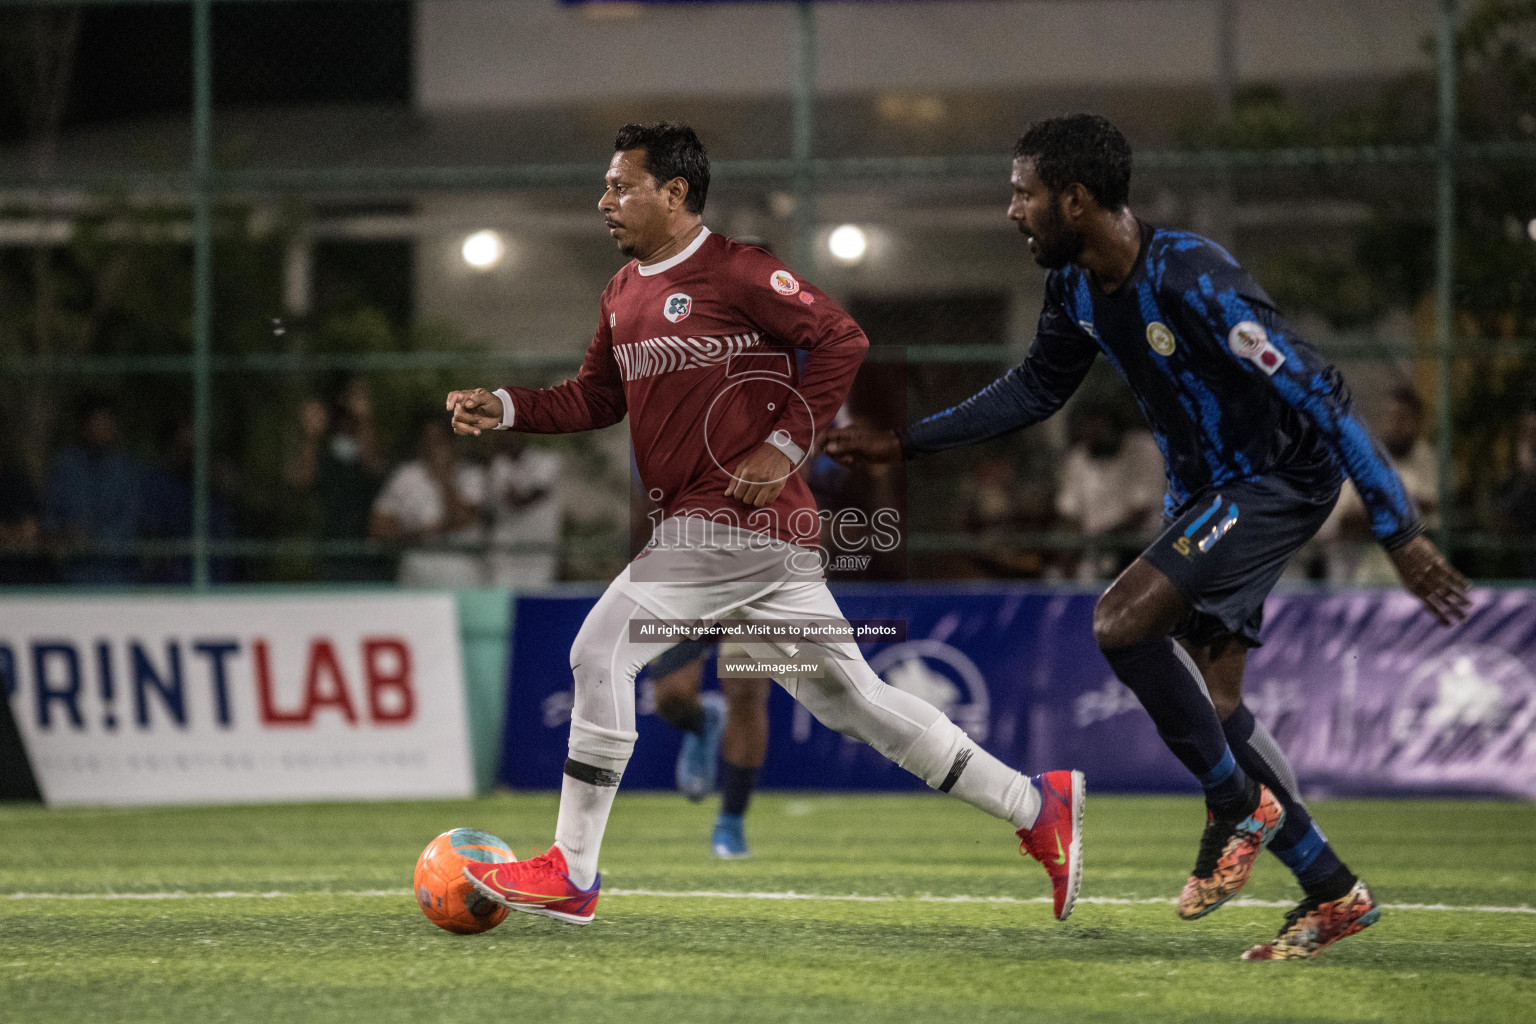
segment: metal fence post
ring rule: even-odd
[[[209,544],[210,499],[211,397],[210,351],[211,345],[212,202],[211,133],[212,101],[211,62],[211,0],[193,0],[192,66],[193,78],[193,262],[193,399],[194,455],[192,540],[193,584],[197,591],[206,591],[210,585]]]
[[[1439,113],[1437,163],[1435,317],[1438,380],[1437,401],[1437,496],[1440,518],[1437,543],[1449,555],[1451,535],[1452,414],[1452,352],[1454,341],[1454,281],[1456,200],[1457,74],[1456,36],[1458,0],[1441,0],[1437,39]]]
[[[794,200],[793,229],[793,260],[795,268],[802,276],[815,274],[816,197],[813,166],[817,67],[815,10],[812,0],[796,0],[792,52],[792,151]]]

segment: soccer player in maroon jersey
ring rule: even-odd
[[[580,628],[570,653],[576,691],[554,845],[542,856],[511,864],[472,864],[464,874],[482,893],[504,906],[579,925],[591,921],[599,893],[598,852],[614,797],[636,740],[634,680],[641,667],[677,641],[662,634],[668,622],[742,622],[767,629],[846,624],[822,576],[819,513],[805,481],[796,472],[845,399],[869,342],[845,311],[767,252],[714,234],[701,222],[709,180],[708,155],[690,127],[665,123],[625,126],[618,134],[599,209],[622,254],[633,258],[614,276],[601,297],[597,331],[576,378],[542,391],[516,387],[451,391],[446,401],[457,433],[477,435],[489,428],[560,434],[609,427],[627,416],[640,478],[661,511],[650,543],[611,584]],[[796,639],[748,641],[750,656],[775,662],[775,679],[824,724],[869,744],[934,787],[1013,824],[1024,850],[1043,863],[1051,877],[1056,918],[1070,914],[1080,881],[1083,775],[1071,770],[1026,777],[985,752],[935,707],[878,679],[853,641],[804,633]],[[802,368],[792,350],[806,351]]]

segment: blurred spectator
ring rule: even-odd
[[[1536,541],[1536,404],[1527,408],[1519,417],[1515,445],[1515,468],[1511,477],[1500,485],[1495,504],[1495,530],[1502,535],[1529,544]],[[1513,576],[1536,578],[1536,549],[1526,548],[1515,554],[1511,564]]]
[[[828,559],[826,573],[830,580],[876,581],[906,579],[907,573],[905,538],[908,526],[904,468],[890,464],[844,467],[828,456],[815,451],[797,470],[809,487],[821,513],[820,542],[824,556]],[[883,424],[881,420],[854,416],[846,404],[834,417],[833,427]]]
[[[48,581],[48,566],[41,553],[42,507],[38,494],[27,474],[20,466],[7,459],[0,462],[0,547],[9,547],[17,550],[0,553],[0,584],[36,584]]]
[[[317,505],[316,518],[318,537],[323,541],[358,541],[369,537],[373,505],[384,478],[384,464],[379,450],[370,389],[364,377],[347,377],[337,386],[329,406],[314,398],[305,400],[300,409],[298,441],[288,458],[284,473],[290,486],[299,492],[313,494]],[[389,579],[389,559],[376,556],[327,554],[320,559],[318,576],[325,580],[358,581]]]
[[[1422,401],[1409,385],[1395,387],[1387,396],[1377,434],[1389,460],[1398,473],[1408,493],[1421,510],[1427,530],[1438,527],[1438,460],[1434,450],[1423,436],[1425,414]],[[1325,576],[1330,583],[1395,586],[1400,581],[1385,552],[1375,542],[1363,503],[1350,480],[1345,481],[1336,507],[1317,535],[1325,550]]]
[[[195,433],[191,417],[182,417],[172,422],[161,436],[162,461],[145,473],[142,488],[142,517],[139,535],[146,539],[189,539],[193,532]],[[153,583],[191,583],[192,563],[188,556],[146,558],[143,581]],[[227,539],[233,536],[231,507],[216,487],[210,487],[208,533],[212,539]],[[229,582],[233,577],[230,559],[212,559],[210,563],[210,578],[216,582]]]
[[[80,406],[83,411],[81,442],[64,449],[56,459],[48,485],[44,514],[45,529],[65,550],[82,545],[136,540],[143,524],[143,470],[140,463],[120,447],[118,414],[109,396],[87,396]],[[124,556],[89,553],[65,558],[61,573],[66,582],[105,585],[138,582],[136,562]]]
[[[1123,551],[1094,545],[1087,546],[1077,564],[1076,576],[1084,581],[1110,579],[1127,565],[1156,532],[1161,522],[1165,482],[1163,458],[1151,434],[1144,429],[1129,429],[1124,414],[1115,406],[1101,403],[1082,406],[1074,424],[1074,442],[1065,456],[1055,503],[1057,512],[1069,528],[1088,539],[1123,533],[1133,540],[1132,548]]]
[[[526,434],[503,430],[493,435],[500,449],[491,459],[487,471],[491,522],[490,539],[493,546],[486,560],[486,584],[516,589],[540,586],[554,580],[558,569],[562,508],[557,486],[563,468],[560,456],[528,447]],[[544,544],[548,551],[508,551],[500,549],[512,544]]]
[[[436,588],[475,587],[483,584],[483,558],[479,551],[454,550],[447,545],[479,544],[484,540],[480,512],[485,503],[486,475],[482,467],[460,462],[449,422],[439,411],[422,420],[417,434],[418,458],[403,464],[391,475],[373,505],[370,531],[373,538],[396,542],[406,546],[399,563],[398,580],[403,586]]]
[[[1050,526],[1051,514],[1047,497],[1022,484],[1011,461],[1003,456],[984,459],[972,472],[969,479],[969,498],[964,519],[966,531],[982,535],[1046,530]],[[1048,574],[1053,561],[1046,552],[1015,547],[1000,539],[972,557],[972,569],[977,576],[984,578],[1039,578]]]

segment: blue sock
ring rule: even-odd
[[[1238,709],[1222,723],[1230,747],[1238,761],[1249,774],[1271,789],[1286,811],[1285,822],[1268,847],[1293,873],[1306,893],[1332,899],[1345,894],[1356,879],[1342,863],[1300,799],[1293,770],[1272,736],[1254,717],[1246,705],[1239,705]]]
[[[1166,635],[1124,647],[1102,651],[1118,678],[1136,694],[1168,748],[1199,780],[1205,791],[1207,804],[1214,808],[1228,808],[1241,803],[1247,795],[1248,778],[1230,749],[1216,712],[1194,672],[1175,652],[1176,641]]]
[[[757,769],[737,766],[721,759],[721,814],[740,818],[745,812],[755,786]]]

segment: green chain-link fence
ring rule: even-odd
[[[489,110],[422,105],[423,4],[203,2],[0,5],[0,396],[4,483],[0,509],[0,572],[6,582],[212,582],[394,579],[401,543],[374,523],[375,496],[416,451],[420,425],[450,387],[552,382],[578,365],[602,285],[620,264],[592,209],[613,129],[623,121],[675,116],[695,124],[714,155],[710,226],[765,241],[846,304],[880,347],[870,365],[899,356],[901,404],[914,417],[965,397],[1023,356],[1039,306],[1041,279],[1003,215],[1011,137],[1062,96],[912,90],[857,96],[817,93],[816,7],[788,4],[783,93],[772,98],[612,99]],[[1380,422],[1392,391],[1410,386],[1423,400],[1440,536],[1460,565],[1485,578],[1532,575],[1536,539],[1521,530],[1519,428],[1536,389],[1536,3],[1430,1],[1441,28],[1420,69],[1373,79],[1348,95],[1306,83],[1171,94],[1149,115],[1131,90],[1099,97],[1137,147],[1132,206],[1148,219],[1195,228],[1228,244],[1308,336],[1340,364],[1370,417]],[[1095,373],[1067,416],[1013,438],[910,468],[907,554],[912,577],[1092,575],[1143,540],[1115,531],[1089,541],[1056,507],[1064,458],[1093,412],[1125,406],[1113,375]],[[577,436],[534,441],[543,469],[489,437],[457,446],[464,464],[523,464],[522,511],[558,496],[563,526],[499,530],[491,520],[429,542],[463,554],[554,555],[561,578],[606,578],[628,557],[630,479],[621,437]],[[861,229],[864,253],[833,257],[827,241],[839,223]],[[490,265],[472,268],[464,242],[482,231]],[[115,490],[113,473],[137,474],[136,508]],[[70,489],[93,472],[102,488],[95,507]],[[1331,553],[1319,550],[1302,571],[1323,574]],[[83,514],[100,529],[69,528]]]

